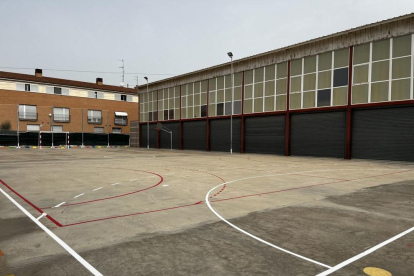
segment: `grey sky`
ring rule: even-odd
[[[0,0],[0,67],[48,68],[95,71],[120,71],[121,62],[116,59],[124,58],[126,72],[165,73],[176,75],[211,66],[228,61],[227,52],[232,51],[236,59],[256,54],[347,29],[397,16],[414,12],[414,0],[386,1],[377,0],[343,1],[330,0],[296,1],[263,0],[249,1],[238,0],[226,1],[201,1],[191,0],[171,1],[97,0],[93,1],[77,0],[66,1],[48,0]],[[55,77],[94,82],[96,77],[103,77],[106,84],[120,85],[122,74],[84,73],[44,71],[44,75]],[[131,87],[135,84],[134,75],[127,74],[125,80]],[[16,70],[0,68],[0,70],[33,74],[35,70]],[[164,76],[149,75],[150,82],[168,77]],[[140,75],[139,83],[144,84],[143,75]]]

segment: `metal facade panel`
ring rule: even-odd
[[[216,119],[210,121],[210,151],[217,151],[230,152],[230,119]],[[241,122],[240,118],[233,118],[233,152],[241,152]]]
[[[279,154],[283,155],[285,150],[285,115],[276,115],[274,116],[269,116],[249,117],[245,118],[245,153],[260,153]]]
[[[149,144],[150,148],[157,148],[157,135],[156,124],[152,124],[149,124],[149,134],[150,142]],[[142,134],[141,135],[142,140],[141,145],[144,148],[148,147],[147,146],[147,124],[142,124],[144,125],[141,125]]]
[[[173,149],[179,149],[179,137],[180,133],[179,128],[179,122],[173,122],[171,123],[163,123],[163,126],[167,127],[168,129],[172,131],[172,139]],[[171,147],[171,137],[170,133],[164,131],[160,131],[160,147],[163,148],[170,149]]]
[[[343,111],[339,112],[324,112],[309,114],[293,114],[291,117],[291,155],[309,156],[330,157],[335,157],[344,158],[345,154],[346,122],[346,112]]]
[[[183,149],[190,150],[206,150],[207,138],[207,124],[205,120],[201,121],[192,121],[184,122],[182,123],[183,127]]]
[[[383,108],[367,110],[357,110],[353,112],[352,148],[352,157],[354,158],[391,160],[414,161],[414,107],[398,107],[394,108]]]

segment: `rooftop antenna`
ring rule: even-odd
[[[122,80],[121,85],[123,88],[124,84],[124,73],[125,75],[124,66],[124,60],[123,59],[119,59],[117,60],[122,61],[122,66],[118,68],[121,68],[122,70]]]

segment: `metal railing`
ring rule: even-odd
[[[53,121],[56,122],[70,122],[70,115],[54,114],[53,117]]]
[[[19,112],[19,120],[20,120],[37,121],[38,117],[38,114],[37,113],[29,112]]]
[[[128,124],[128,120],[127,117],[115,117],[115,123],[114,121],[115,125],[127,126],[126,125]]]
[[[100,117],[88,116],[88,123],[93,124],[102,124],[102,117]]]

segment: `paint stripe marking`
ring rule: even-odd
[[[83,194],[80,194],[74,197],[75,198],[77,198],[84,195],[86,193],[81,193]]]
[[[120,185],[119,181],[118,183],[110,184],[114,186],[115,185]]]
[[[57,208],[66,203],[67,202],[63,202],[59,204],[51,208]]]
[[[40,215],[37,219],[38,221],[43,217],[47,215],[48,214],[44,213]]]
[[[128,180],[131,181],[135,181],[139,179],[130,179],[132,180]]]
[[[103,276],[103,274],[102,274],[91,265],[77,253],[62,240],[58,237],[50,230],[40,222],[16,201],[2,189],[0,187],[0,192],[2,193],[13,203],[26,215],[51,237],[70,254],[80,263],[94,275],[97,276]]]
[[[100,187],[95,189],[92,191],[96,191],[102,189],[104,187]]]
[[[270,246],[281,251],[302,259],[313,263],[327,268],[331,268],[332,267],[314,260],[295,253],[275,245],[260,238],[240,228],[233,224],[228,221],[217,212],[211,205],[209,200],[210,194],[212,191],[219,187],[235,181],[228,181],[230,182],[220,184],[214,187],[207,193],[205,197],[205,201],[209,208],[216,216],[229,225],[239,231],[258,241]]]
[[[413,231],[414,231],[414,227],[411,228],[385,241],[361,253],[327,270],[319,274],[316,275],[319,276],[325,276],[330,274],[334,272],[363,257],[373,252],[390,243],[408,234]]]

